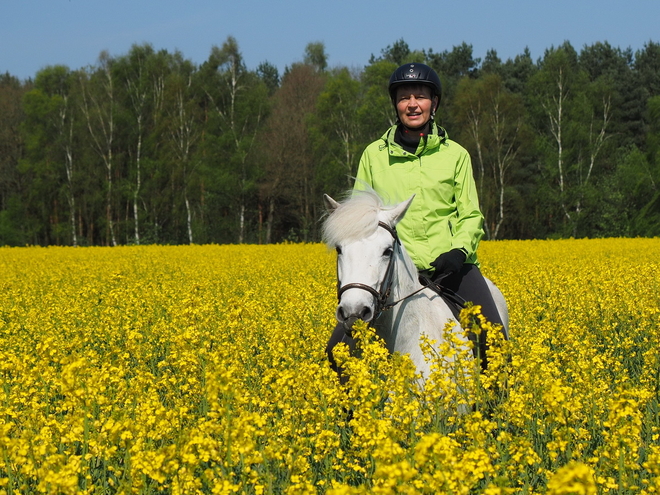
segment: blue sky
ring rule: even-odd
[[[545,49],[569,40],[577,50],[600,40],[622,48],[640,49],[649,41],[660,42],[660,0],[557,0],[550,2],[531,0],[499,0],[425,1],[409,2],[385,0],[270,0],[232,1],[190,0],[186,1],[154,0],[0,0],[0,73],[7,72],[22,79],[34,76],[38,70],[48,65],[63,64],[75,69],[96,63],[102,49],[116,56],[126,54],[133,43],[149,42],[157,49],[178,50],[187,58],[198,64],[206,60],[213,45],[221,46],[229,34],[235,37],[248,68],[255,69],[260,62],[269,61],[281,69],[302,59],[307,43],[320,41],[325,44],[330,66],[361,67],[367,63],[371,54],[379,55],[382,49],[402,38],[414,49],[450,50],[464,41],[473,45],[474,56],[483,58],[488,49],[494,48],[503,60],[514,57],[528,46],[534,59],[542,56]]]

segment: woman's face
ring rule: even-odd
[[[430,120],[432,111],[434,111],[439,98],[432,96],[431,88],[425,85],[415,84],[399,86],[396,91],[395,103],[398,116],[402,124],[407,127],[413,129],[421,127]]]

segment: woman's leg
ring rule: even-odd
[[[472,264],[464,264],[462,270],[458,273],[449,276],[441,280],[439,284],[453,291],[466,301],[481,306],[481,313],[487,320],[493,324],[504,325],[489,288],[485,280],[478,267]],[[486,370],[487,364],[487,359],[486,352],[488,348],[486,341],[486,336],[484,331],[478,336],[477,343],[477,355],[480,356],[482,369]]]

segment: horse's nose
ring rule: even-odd
[[[352,319],[353,320],[361,319],[365,322],[369,322],[373,317],[373,311],[371,307],[367,305],[362,305],[352,309],[346,308],[343,304],[339,304],[337,308],[336,315],[338,321],[344,323]]]
[[[360,313],[360,317],[363,321],[368,322],[372,319],[373,315],[371,307],[365,305]]]

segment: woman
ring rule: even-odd
[[[482,313],[490,322],[502,325],[502,320],[479,267],[476,250],[483,233],[483,216],[480,210],[470,157],[465,149],[449,138],[445,130],[435,124],[434,118],[441,96],[441,84],[437,73],[425,64],[409,63],[396,69],[389,80],[389,93],[397,115],[397,122],[379,139],[370,144],[365,150],[360,161],[354,189],[373,188],[386,202],[400,202],[415,194],[415,198],[403,219],[397,225],[397,233],[421,274],[456,293],[463,299],[481,306]],[[330,361],[336,368],[331,349],[339,342],[353,343],[342,325],[338,325],[329,341],[327,350]],[[479,353],[482,357],[482,367],[486,368],[485,352],[486,348],[485,337],[482,332],[479,339]]]

